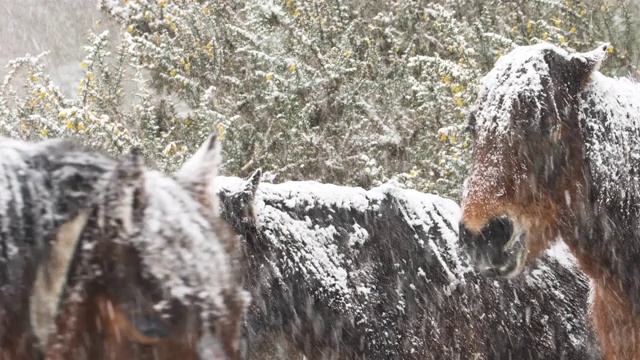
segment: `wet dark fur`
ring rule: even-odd
[[[566,267],[551,258],[542,259],[540,268],[514,282],[485,278],[465,269],[468,265],[455,248],[443,238],[443,232],[449,235],[457,233],[457,224],[448,222],[437,209],[427,214],[433,225],[407,221],[417,213],[403,196],[389,190],[382,200],[371,198],[366,212],[355,208],[325,206],[332,197],[316,197],[313,202],[298,201],[292,209],[290,200],[296,200],[285,185],[264,184],[257,187],[257,208],[247,210],[246,205],[251,203],[257,182],[249,181],[243,189],[236,186],[221,189],[223,215],[244,238],[245,278],[254,300],[247,317],[246,337],[249,357],[254,359],[306,357],[312,359],[595,359],[600,357],[586,314],[588,287],[587,279],[574,267]],[[267,210],[303,221],[308,218],[308,228],[334,226],[339,234],[329,241],[345,258],[348,286],[352,289],[366,278],[372,288],[368,297],[357,295],[345,298],[345,294],[326,288],[313,274],[314,265],[301,260],[300,248],[287,233],[291,231],[261,213]],[[349,246],[349,237],[354,231],[354,223],[367,230],[370,237],[363,245]],[[460,282],[454,285],[436,256],[441,256]],[[284,246],[279,248],[266,237],[266,232],[272,232]],[[419,240],[435,242],[437,253],[427,245],[421,247]],[[261,186],[268,187],[267,193],[261,193]]]

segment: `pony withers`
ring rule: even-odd
[[[471,112],[468,125],[474,139],[471,171],[463,190],[463,212],[460,227],[460,237],[477,269],[483,273],[509,277],[517,275],[556,239],[562,239],[576,256],[583,271],[592,278],[594,286],[592,309],[593,317],[606,359],[640,359],[640,269],[640,137],[640,87],[630,80],[609,78],[596,71],[610,49],[607,43],[590,52],[570,54],[549,44],[517,48],[499,60],[492,71],[484,78],[475,110]]]
[[[60,141],[29,143],[0,138],[0,319],[0,359],[239,359],[239,329],[248,301],[248,294],[238,286],[235,276],[233,252],[237,238],[223,231],[214,206],[216,195],[208,190],[216,174],[219,157],[219,145],[213,136],[173,177],[146,169],[139,154],[134,152],[118,161],[70,142]]]

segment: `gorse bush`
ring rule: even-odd
[[[614,48],[602,71],[611,76],[637,75],[639,44],[635,5],[625,2],[489,1],[473,0],[458,2],[334,0],[284,1],[255,0],[243,1],[100,1],[102,12],[122,25],[118,48],[109,47],[106,34],[91,36],[83,66],[86,72],[75,99],[60,93],[43,72],[40,58],[23,58],[11,63],[0,97],[0,108],[5,118],[1,131],[14,137],[33,138],[79,136],[88,143],[118,153],[140,146],[147,158],[166,170],[175,170],[211,130],[217,129],[224,143],[226,174],[245,176],[258,166],[276,176],[276,181],[307,179],[367,187],[393,181],[405,186],[456,198],[466,172],[471,143],[464,130],[465,116],[477,95],[480,79],[500,56],[515,46],[549,41],[569,50],[587,50],[607,40]]]

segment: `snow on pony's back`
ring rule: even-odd
[[[387,185],[368,190],[310,182],[289,182],[281,184],[258,184],[255,175],[249,183],[236,178],[223,178],[216,182],[226,216],[245,240],[245,278],[254,300],[247,317],[249,355],[260,359],[266,347],[287,345],[311,359],[348,358],[367,358],[440,359],[463,358],[491,359],[508,357],[526,359],[550,358],[589,359],[594,342],[585,320],[588,283],[574,266],[573,258],[562,249],[542,261],[537,271],[515,283],[477,277],[458,247],[457,234],[460,209],[452,200]],[[242,207],[253,202],[254,218],[244,218]],[[289,358],[294,356],[288,353],[280,356]]]

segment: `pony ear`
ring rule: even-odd
[[[246,190],[251,193],[250,199],[253,199],[257,190],[257,188],[260,182],[262,174],[262,169],[258,169],[247,179]]]
[[[570,62],[576,76],[581,83],[583,85],[587,83],[592,73],[598,70],[603,60],[604,61],[611,46],[610,43],[604,43],[593,50],[583,53],[577,53],[570,55]]]
[[[55,319],[67,279],[70,266],[83,230],[88,220],[88,212],[82,211],[73,218],[61,226],[56,233],[55,238],[37,269],[32,293],[29,300],[29,309],[30,323],[34,333],[42,346],[46,347],[49,336],[55,329]]]
[[[108,225],[114,229],[128,233],[133,232],[136,223],[140,221],[143,217],[147,202],[147,196],[145,186],[145,169],[141,153],[139,149],[133,149],[116,167],[114,171],[112,180],[109,184],[105,196],[105,203],[101,205],[100,227]]]
[[[219,213],[217,198],[212,188],[212,183],[218,173],[219,166],[221,162],[221,147],[217,135],[213,132],[205,143],[199,149],[182,167],[176,174],[178,181],[190,191],[202,205],[208,208],[213,208],[216,213]]]

